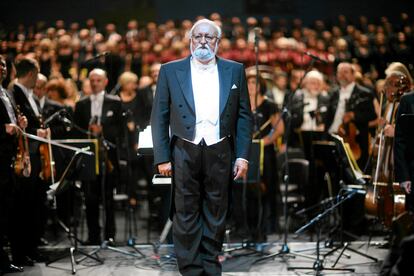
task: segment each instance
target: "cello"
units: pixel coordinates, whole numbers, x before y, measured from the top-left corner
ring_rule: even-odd
[[[373,166],[374,168],[372,175],[372,185],[368,187],[365,199],[365,210],[367,215],[377,218],[379,222],[389,229],[391,228],[393,219],[405,211],[405,196],[398,183],[394,183],[393,148],[393,143],[394,137],[386,136],[384,132],[385,130],[385,124],[382,127],[378,128],[376,138],[378,146],[374,150],[375,157]],[[379,116],[390,123],[391,127],[395,125],[395,117],[400,98],[406,92],[410,90],[410,84],[408,78],[404,75],[396,74],[392,74],[387,81],[381,96],[381,103],[384,92],[387,97],[388,104],[386,110],[385,115]],[[390,118],[388,120],[384,117]]]

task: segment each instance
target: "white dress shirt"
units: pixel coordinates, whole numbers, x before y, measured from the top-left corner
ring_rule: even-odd
[[[192,143],[197,144],[203,139],[208,146],[215,144],[221,141],[220,136],[219,103],[219,78],[217,65],[215,60],[206,65],[202,64],[195,59],[191,59],[191,76],[194,100],[196,116],[195,137]]]
[[[43,110],[45,104],[46,96],[41,97],[43,98],[38,99],[39,101],[39,105],[41,110]]]
[[[316,95],[311,94],[307,89],[303,89],[304,98],[303,99],[304,106],[303,109],[303,122],[301,126],[301,129],[307,131],[312,131],[316,129],[317,125],[315,116],[311,117],[311,112],[315,112],[317,110],[318,104],[318,96]]]
[[[38,106],[34,99],[33,95],[33,91],[32,89],[28,89],[23,85],[17,82],[16,81],[16,85],[20,87],[28,100],[30,105],[36,116],[36,117],[40,117],[40,114]]]
[[[100,122],[102,114],[102,110],[104,98],[105,91],[98,92],[100,93],[90,95],[91,105],[91,118],[97,117],[96,118],[99,120],[95,123],[100,124]]]
[[[11,123],[16,124],[17,121],[16,118],[11,102],[9,98],[6,94],[7,93],[5,89],[0,85],[0,97],[7,111]]]
[[[337,133],[338,131],[339,126],[341,125],[343,121],[343,117],[345,113],[346,105],[346,103],[349,99],[355,86],[355,85],[354,81],[345,87],[341,87],[339,93],[339,100],[336,111],[335,115],[334,120],[329,130],[329,133]]]

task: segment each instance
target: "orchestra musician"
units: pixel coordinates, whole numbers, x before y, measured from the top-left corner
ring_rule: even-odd
[[[15,204],[15,211],[16,227],[11,238],[11,242],[17,244],[12,251],[13,259],[18,265],[33,265],[33,261],[43,262],[47,259],[40,254],[37,247],[41,234],[41,223],[42,209],[46,200],[46,191],[48,187],[43,184],[40,178],[41,167],[40,150],[39,152],[40,142],[29,138],[29,148],[31,168],[31,172],[29,177],[20,176],[17,180],[17,190]],[[41,113],[38,101],[33,97],[33,90],[36,84],[39,71],[39,66],[36,60],[29,58],[23,58],[15,64],[17,79],[10,91],[17,106],[22,114],[27,117],[28,123],[26,130],[29,134],[36,135],[42,138],[46,138],[50,134],[50,129],[41,127]],[[26,231],[29,226],[33,231]]]
[[[328,98],[327,92],[323,90],[323,76],[319,71],[313,70],[305,74],[302,84],[302,88],[297,91],[293,96],[291,101],[292,125],[293,129],[298,129],[309,131],[324,131],[325,127],[324,122],[325,124],[324,116],[327,110]]]
[[[12,212],[15,190],[14,162],[17,152],[17,136],[19,132],[16,126],[18,126],[23,129],[27,127],[27,120],[25,116],[18,116],[13,105],[13,101],[6,90],[2,86],[2,81],[6,78],[7,72],[6,63],[4,57],[0,55],[0,146],[1,144],[0,151],[0,274],[16,272],[22,272],[24,268],[17,266],[11,262],[4,248],[6,244],[5,239],[13,230],[11,217],[14,213]],[[14,250],[15,243],[10,244],[13,252]]]
[[[52,97],[58,100],[66,97],[65,83],[63,79],[55,79],[48,81],[45,75],[39,73],[33,92],[39,103],[41,115],[43,119],[43,127],[50,127],[50,138],[54,140],[59,139],[67,139],[69,135],[72,110],[69,106],[64,106],[61,101],[55,101],[49,97],[56,94],[61,95],[58,97]],[[66,165],[69,161],[63,149],[59,147],[53,147],[48,144],[43,144],[41,149],[42,159],[42,170],[41,177],[45,186],[49,186],[58,180],[66,167]],[[67,192],[56,195],[57,212],[60,219],[68,226],[68,216],[71,208]],[[47,218],[47,209],[44,207],[43,222],[43,228],[46,224]],[[47,245],[47,240],[42,236],[39,241],[39,245]],[[42,228],[40,233],[45,232]]]
[[[256,75],[256,69],[246,71],[247,83],[251,106],[252,113],[254,114],[256,128],[252,139],[261,139],[263,144],[263,171],[260,179],[263,191],[262,195],[263,218],[260,232],[253,234],[252,240],[261,240],[259,234],[269,234],[280,230],[278,222],[278,218],[277,202],[281,202],[278,183],[276,153],[276,147],[277,139],[283,135],[284,129],[284,124],[279,110],[276,104],[265,96],[267,91],[266,83],[263,77],[259,74],[258,78],[259,84],[257,84]],[[247,209],[257,217],[257,210],[251,207]]]
[[[401,98],[396,117],[397,119],[395,128],[394,155],[395,177],[395,181],[399,183],[401,188],[405,191],[406,195],[406,209],[409,211],[414,212],[414,197],[413,188],[412,184],[414,180],[414,154],[412,150],[409,150],[408,144],[412,145],[413,141],[408,141],[405,137],[404,133],[407,131],[412,131],[399,126],[399,120],[402,114],[414,114],[414,92],[412,91],[404,94]]]
[[[376,119],[377,117],[373,103],[373,95],[368,89],[355,83],[355,70],[352,64],[347,62],[341,62],[338,66],[336,76],[340,87],[331,92],[326,118],[326,130],[331,133],[347,134],[345,128],[352,123],[356,126],[356,136],[350,137],[360,149],[360,158],[355,157],[359,166],[364,168],[368,159],[369,153],[369,144],[368,125],[369,121]]]
[[[74,124],[81,129],[89,131],[89,135],[78,131],[75,135],[79,138],[98,138],[99,142],[100,158],[100,162],[99,174],[95,181],[85,181],[81,184],[85,194],[86,211],[88,230],[88,239],[84,244],[95,245],[100,245],[101,241],[101,234],[99,222],[99,204],[100,200],[105,201],[105,212],[104,239],[111,244],[114,244],[115,232],[115,228],[113,192],[118,176],[119,169],[117,147],[118,142],[122,140],[124,131],[122,121],[122,106],[119,97],[107,94],[105,90],[108,83],[107,73],[101,69],[93,69],[89,74],[89,78],[92,90],[92,94],[83,98],[76,103],[74,115]],[[105,198],[101,198],[102,190],[103,185],[105,189]],[[105,171],[103,169],[105,163]]]

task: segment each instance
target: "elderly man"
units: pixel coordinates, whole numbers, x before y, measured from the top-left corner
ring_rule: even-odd
[[[88,226],[88,240],[85,244],[100,245],[101,239],[99,221],[99,199],[105,202],[105,226],[104,238],[113,244],[115,235],[115,227],[113,203],[113,195],[114,183],[117,179],[118,165],[117,150],[116,145],[122,138],[123,128],[122,107],[119,97],[106,94],[105,89],[108,83],[107,75],[105,71],[101,69],[95,69],[90,72],[89,78],[92,90],[92,95],[86,97],[77,102],[74,115],[74,121],[77,126],[84,130],[88,130],[90,138],[98,138],[100,142],[100,173],[95,181],[84,182],[83,187],[85,194],[87,222]],[[78,133],[78,138],[85,138],[88,136],[84,133]],[[102,193],[106,198],[101,198]],[[106,170],[102,169],[104,164]],[[104,193],[101,188],[105,189]]]
[[[241,64],[216,57],[217,50],[221,35],[221,29],[212,21],[204,19],[196,22],[190,31],[190,44],[191,56],[184,59],[162,65],[159,75],[151,119],[154,148],[154,162],[162,175],[173,177],[173,193],[171,213],[173,220],[173,238],[180,272],[184,275],[221,275],[221,267],[217,257],[221,250],[230,195],[229,191],[232,179],[245,178],[248,166],[248,156],[251,139],[252,118],[244,68]],[[232,170],[232,160],[236,159]]]

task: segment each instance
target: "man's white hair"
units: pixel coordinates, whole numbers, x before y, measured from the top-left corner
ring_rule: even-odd
[[[89,73],[89,77],[94,74],[105,77],[106,78],[107,78],[107,74],[106,71],[100,68],[96,68],[92,70]]]
[[[189,38],[191,38],[193,34],[194,29],[199,25],[205,23],[209,24],[214,27],[217,31],[217,36],[220,40],[222,33],[221,28],[213,21],[212,21],[208,19],[200,19],[202,20],[198,20],[192,27],[189,32]]]
[[[308,72],[304,78],[304,80],[310,79],[313,78],[311,79],[316,79],[322,82],[323,82],[324,79],[322,73],[318,72],[320,71],[314,70],[310,70],[312,71]]]

